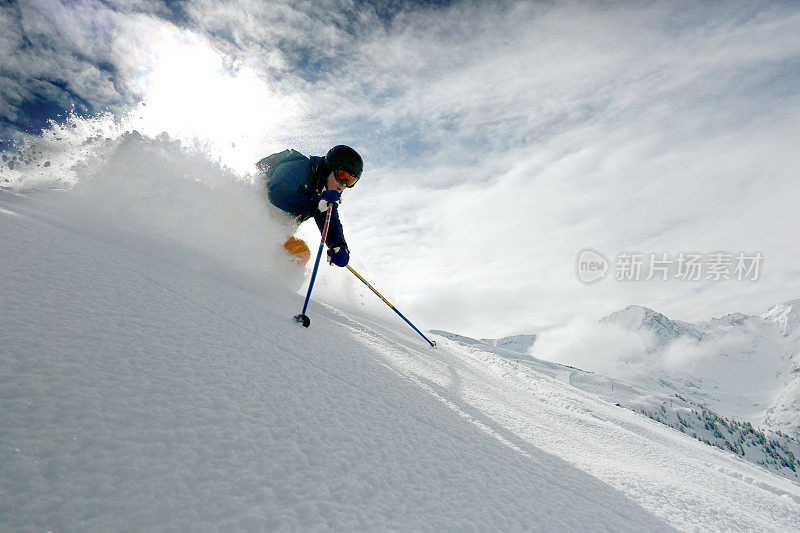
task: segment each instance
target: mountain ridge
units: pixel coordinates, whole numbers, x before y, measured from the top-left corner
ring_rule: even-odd
[[[732,313],[702,322],[690,323],[672,319],[645,306],[631,305],[603,317],[598,324],[646,336],[651,341],[642,357],[652,362],[652,370],[646,374],[609,376],[615,384],[612,389],[623,390],[626,383],[641,391],[635,399],[603,393],[608,400],[630,408],[706,443],[730,451],[795,479],[800,466],[795,457],[800,455],[800,298],[773,305],[762,315]],[[544,365],[537,349],[540,339],[536,335],[522,336],[528,341],[520,345],[500,339],[474,339],[456,334],[436,331],[446,338],[529,364]],[[594,392],[605,390],[593,385],[603,372],[590,376],[570,371],[576,366],[550,363],[553,374],[570,373],[569,383]],[[685,366],[666,365],[662,362],[678,359],[687,354]]]

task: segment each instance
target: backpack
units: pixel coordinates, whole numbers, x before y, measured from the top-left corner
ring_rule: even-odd
[[[308,159],[308,157],[293,149],[286,149],[284,151],[272,154],[260,160],[256,165],[259,170],[265,174],[265,178],[269,180],[276,169],[282,164],[297,160]]]

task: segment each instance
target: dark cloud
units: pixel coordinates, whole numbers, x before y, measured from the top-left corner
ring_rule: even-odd
[[[116,59],[111,43],[116,30],[113,20],[102,6],[79,2],[67,5],[56,2],[7,3],[0,8],[0,53],[4,58],[0,71],[0,136],[7,138],[18,131],[35,133],[41,130],[49,120],[58,120],[70,112],[82,115],[94,114],[106,107],[117,107],[129,101],[131,95],[121,87]]]

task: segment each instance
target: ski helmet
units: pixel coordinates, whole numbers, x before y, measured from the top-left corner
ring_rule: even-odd
[[[363,161],[360,155],[351,147],[344,145],[337,145],[329,150],[325,157],[325,163],[328,168],[333,171],[340,169],[345,170],[354,177],[360,178],[363,170]]]

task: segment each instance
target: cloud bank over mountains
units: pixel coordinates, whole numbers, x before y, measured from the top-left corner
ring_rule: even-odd
[[[577,322],[540,333],[529,353],[536,357],[627,380],[650,389],[688,398],[728,416],[792,435],[800,435],[800,378],[800,299],[771,306],[765,313],[756,316],[739,313],[692,324],[675,320],[646,307],[633,305],[609,315],[599,322]]]
[[[344,216],[353,251],[402,306],[429,326],[483,337],[499,337],[585,317],[593,320],[634,300],[688,321],[738,310],[751,313],[798,293],[797,210],[800,122],[800,44],[796,37],[800,11],[792,4],[734,2],[721,6],[688,2],[577,4],[573,3],[459,2],[419,5],[409,2],[193,2],[189,3],[39,0],[4,4],[0,10],[0,125],[3,146],[73,112],[86,116],[107,110],[124,128],[196,143],[214,159],[246,176],[260,156],[289,146],[316,155],[341,142],[357,147],[367,162],[364,185],[348,194]],[[577,281],[573,269],[576,253],[589,246],[611,257],[620,252],[761,252],[764,256],[763,276],[757,283],[600,283],[588,288]]]

